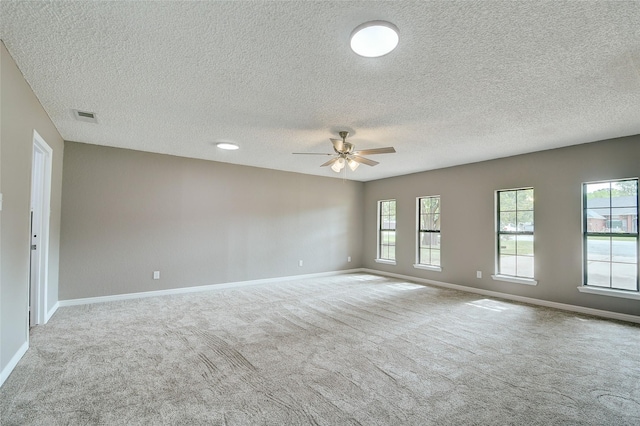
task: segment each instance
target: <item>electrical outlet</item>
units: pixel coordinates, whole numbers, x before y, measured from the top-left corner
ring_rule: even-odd
[[[154,271],[153,274],[153,279],[155,280],[159,280],[160,278],[160,271]]]
[[[347,258],[347,262],[351,262],[351,256],[348,256]]]
[[[303,260],[299,260],[298,265],[300,267],[304,266],[303,265]]]
[[[480,279],[481,277],[482,279],[482,271],[477,271],[476,273],[476,277]]]

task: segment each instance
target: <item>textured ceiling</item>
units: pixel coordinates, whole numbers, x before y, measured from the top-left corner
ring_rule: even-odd
[[[398,153],[371,157],[381,164],[347,172],[347,178],[364,181],[615,137],[640,134],[640,2],[589,1],[511,2],[368,1],[212,2],[18,2],[0,1],[0,36],[65,140],[337,177],[328,167],[320,168],[325,156],[293,156],[292,152],[333,152],[328,137],[337,137],[337,130],[349,130],[357,150],[393,145]],[[349,34],[360,23],[379,19],[391,21],[400,29],[400,46],[390,54],[376,59],[358,57],[349,48]],[[73,108],[96,112],[99,125],[74,120]],[[216,148],[215,141],[234,141],[242,149],[227,153]]]

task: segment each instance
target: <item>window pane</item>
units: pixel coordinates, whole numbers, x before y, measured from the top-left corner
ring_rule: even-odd
[[[435,249],[431,250],[431,264],[436,266],[440,266],[440,253],[441,253],[439,249]]]
[[[393,260],[395,260],[395,246],[389,246],[388,249],[388,259]]]
[[[516,237],[511,235],[500,235],[500,249],[499,251],[501,255],[516,255]]]
[[[517,230],[525,232],[533,232],[534,226],[534,219],[533,210],[523,211],[518,210],[517,217]]]
[[[526,190],[521,190],[517,191],[517,210],[533,210],[533,189],[528,189]]]
[[[590,261],[587,265],[587,285],[606,287],[610,287],[610,263],[604,262]]]
[[[585,190],[587,201],[587,208],[593,208],[609,206],[611,193],[610,188],[610,183],[606,182],[607,183],[601,183],[585,184]]]
[[[612,287],[614,288],[626,290],[637,290],[637,264],[612,263]]]
[[[439,214],[440,212],[440,197],[431,197],[430,206],[430,213],[435,214]]]
[[[613,196],[611,202],[611,206],[615,208],[631,208],[635,209],[637,206],[637,194],[628,194],[620,193]]]
[[[432,213],[433,209],[433,198],[429,197],[428,197],[421,199],[422,205],[422,212],[426,214],[431,213]]]
[[[432,237],[431,238],[432,243],[432,247],[436,249],[440,249],[441,235],[440,233],[431,233]]]
[[[595,209],[587,209],[586,213],[587,227],[587,232],[596,232],[601,233],[608,232],[606,226],[607,217],[609,214],[609,209],[598,211]]]
[[[501,255],[500,258],[499,273],[506,275],[516,276],[516,256],[509,256]]]
[[[420,239],[419,243],[421,248],[431,248],[440,249],[440,233],[424,232],[420,234]]]
[[[421,198],[420,201],[420,213],[428,213],[429,211],[429,204],[430,206],[429,198]]]
[[[419,263],[424,264],[429,264],[430,262],[430,250],[426,248],[421,248],[420,251],[420,258]]]
[[[420,230],[426,230],[427,228],[428,218],[427,220],[427,215],[423,214],[421,214],[420,217]]]
[[[629,263],[637,264],[638,257],[637,250],[637,239],[634,237],[617,237],[612,237],[611,247],[612,245],[612,261],[616,262]]]
[[[634,206],[633,208],[613,208],[611,211],[611,215],[608,222],[612,233],[621,232],[626,233],[633,232],[633,224],[635,221],[635,217],[637,214],[637,210]]]
[[[394,245],[395,243],[395,231],[381,231],[380,236],[380,244],[383,245]]]
[[[381,214],[384,215],[388,215],[390,211],[390,204],[388,201],[385,201],[381,202]]]
[[[439,213],[435,213],[430,216],[430,225],[429,229],[432,230],[440,230],[440,215]]]
[[[611,237],[603,237],[597,236],[595,237],[587,237],[587,261],[611,261]]]
[[[532,278],[534,275],[534,258],[531,256],[517,256],[517,275],[521,277],[527,277]]]
[[[516,191],[501,191],[499,194],[500,212],[508,211],[516,211]]]
[[[516,212],[501,212],[500,215],[500,220],[499,229],[504,232],[516,232]]]
[[[628,180],[613,182],[611,186],[612,188],[612,196],[613,198],[612,203],[614,207],[631,206],[637,206],[638,181],[634,179],[632,180]]]
[[[393,216],[395,216],[396,212],[396,202],[394,201],[390,201],[389,204],[389,214]]]
[[[389,257],[389,246],[385,245],[383,245],[380,250],[381,252],[380,257],[383,259],[388,259]]]
[[[534,252],[533,235],[517,235],[516,238],[516,250],[518,255],[528,255],[533,256]]]

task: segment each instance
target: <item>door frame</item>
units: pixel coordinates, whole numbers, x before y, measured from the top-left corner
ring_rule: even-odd
[[[36,265],[31,265],[29,285],[32,312],[30,313],[31,325],[45,324],[49,319],[47,314],[48,296],[49,236],[52,166],[53,150],[38,133],[35,129],[33,135],[32,167],[31,176],[30,216],[35,208],[40,208],[40,217],[34,217],[40,230],[39,251]],[[36,154],[41,154],[43,161],[37,163]],[[29,243],[30,248],[32,243],[31,227],[30,226]],[[30,250],[30,259],[32,254]]]

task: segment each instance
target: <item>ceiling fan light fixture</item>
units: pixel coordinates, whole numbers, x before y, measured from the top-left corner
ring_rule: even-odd
[[[347,163],[351,171],[355,171],[359,166],[359,163],[351,159],[349,159],[348,158]]]
[[[342,157],[341,157],[337,159],[337,160],[331,167],[331,168],[334,172],[339,173],[345,166],[345,159]]]
[[[223,142],[215,144],[217,147],[224,150],[235,150],[239,149],[239,146],[233,143]]]
[[[362,24],[355,28],[351,35],[350,41],[351,49],[358,55],[371,58],[383,56],[389,53],[395,49],[399,41],[398,28],[388,21],[370,21]]]

